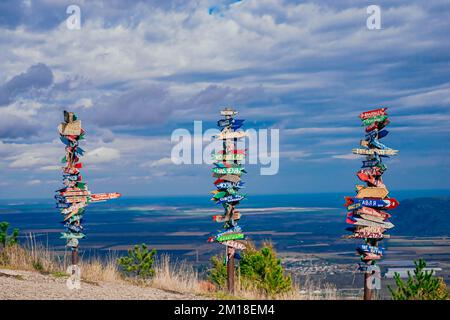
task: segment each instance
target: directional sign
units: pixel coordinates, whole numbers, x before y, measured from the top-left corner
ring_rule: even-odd
[[[58,127],[59,133],[62,135],[80,135],[81,133],[81,121],[79,120],[68,123],[61,123]]]
[[[244,168],[239,167],[233,168],[217,168],[217,167],[212,169],[213,173],[217,174],[218,175],[241,175],[241,174],[246,172]]]
[[[217,139],[221,140],[230,139],[237,139],[242,138],[246,136],[246,133],[243,131],[222,131],[217,137]]]
[[[243,154],[213,154],[212,156],[214,160],[221,161],[242,161],[245,159],[245,155]]]
[[[217,215],[213,216],[213,220],[216,222],[226,222],[232,220],[238,220],[241,218],[241,214],[236,209],[233,213],[232,217],[231,217],[227,215]]]
[[[217,189],[224,190],[226,190],[232,188],[236,188],[238,189],[243,188],[243,182],[234,183],[230,182],[221,182],[217,184],[216,185]]]
[[[90,196],[90,200],[93,202],[103,201],[113,199],[119,198],[121,195],[120,193],[116,192],[112,193],[107,193],[91,194]]]
[[[390,123],[390,120],[388,119],[383,120],[385,121],[379,122],[375,122],[367,127],[366,127],[365,131],[368,132],[369,132],[376,129],[379,131],[381,130]]]
[[[387,219],[391,217],[392,216],[384,211],[376,209],[369,207],[360,207],[356,212],[356,214],[361,215],[369,215],[377,218],[384,219],[382,220]]]
[[[245,238],[245,235],[242,233],[230,233],[217,237],[216,241],[220,242],[232,240],[240,240]]]
[[[356,196],[356,198],[362,199],[363,198],[385,198],[389,193],[389,191],[384,187],[365,187],[357,184],[357,188],[358,192]]]
[[[242,241],[230,240],[229,241],[225,241],[220,243],[226,246],[234,248],[240,250],[245,250],[246,248],[246,243]]]
[[[377,246],[373,246],[366,244],[362,244],[358,246],[358,251],[372,253],[376,254],[383,255],[385,249]]]
[[[238,112],[234,110],[229,108],[225,108],[225,109],[220,111],[220,114],[224,116],[233,116],[237,114],[238,114]]]
[[[246,198],[245,197],[244,195],[237,194],[233,194],[235,195],[230,195],[219,199],[217,202],[218,203],[229,203],[238,202]]]
[[[387,108],[385,107],[383,108],[381,108],[368,111],[361,113],[359,116],[360,119],[363,120],[374,117],[378,116],[382,116],[387,115],[387,111],[386,113]]]
[[[240,176],[234,175],[224,175],[220,177],[218,177],[220,178],[213,183],[216,184],[217,184],[221,182],[226,181],[230,182],[237,183],[240,181]]]
[[[353,148],[352,151],[354,154],[365,155],[371,155],[375,154],[382,155],[396,155],[398,154],[398,150],[390,149],[383,150],[381,149],[367,149]]]
[[[376,122],[382,122],[386,120],[387,118],[387,116],[385,115],[380,115],[382,116],[377,116],[369,118],[362,120],[363,124],[363,126],[369,126],[375,123]]]
[[[68,232],[65,232],[61,233],[61,239],[73,239],[73,238],[77,239],[81,239],[86,237],[85,234],[81,233],[74,233]]]
[[[391,223],[390,222],[378,221],[367,220],[359,218],[355,218],[355,220],[356,220],[354,224],[356,225],[372,227],[380,227],[385,229],[389,229],[394,227],[395,226]]]
[[[397,207],[399,203],[396,199],[392,198],[382,199],[360,199],[353,197],[346,197],[347,201],[346,206],[359,203],[363,206],[376,208],[387,209],[385,210],[392,209],[393,209]]]
[[[225,127],[230,126],[234,129],[240,128],[245,120],[229,118],[227,119],[223,119],[218,121],[217,123],[219,127]]]

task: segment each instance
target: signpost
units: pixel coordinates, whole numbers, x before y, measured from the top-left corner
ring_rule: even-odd
[[[79,259],[78,254],[79,240],[85,237],[82,224],[85,207],[92,202],[103,201],[120,197],[120,193],[92,194],[89,190],[80,173],[80,169],[83,167],[79,157],[83,155],[84,151],[79,146],[79,142],[84,139],[85,133],[81,126],[81,122],[73,112],[64,111],[64,121],[58,127],[61,142],[65,145],[66,154],[61,161],[66,166],[62,168],[63,174],[63,181],[64,187],[56,191],[55,199],[57,207],[63,216],[63,221],[66,232],[61,232],[61,239],[66,239],[66,246],[71,249],[71,265],[69,269],[71,276],[68,281],[67,284],[70,289],[79,289],[80,271],[78,264]]]
[[[243,182],[241,182],[241,176],[246,173],[245,169],[240,165],[240,161],[244,160],[245,154],[244,150],[237,150],[237,142],[239,138],[245,137],[245,132],[241,130],[237,131],[242,125],[244,120],[237,119],[233,118],[238,112],[230,108],[226,108],[220,112],[225,118],[221,119],[217,122],[221,132],[216,138],[223,141],[223,150],[211,156],[216,160],[215,166],[212,170],[214,177],[218,178],[214,183],[217,189],[212,199],[218,204],[222,204],[224,211],[224,215],[217,215],[213,216],[214,221],[219,222],[223,222],[224,231],[210,237],[207,242],[217,242],[226,246],[227,279],[228,291],[233,295],[235,290],[235,258],[236,250],[246,250],[245,236],[237,222],[242,215],[235,208],[246,196],[238,192],[243,188]]]
[[[354,233],[346,238],[364,239],[364,243],[358,247],[357,251],[361,259],[360,268],[364,273],[364,300],[370,300],[374,299],[375,290],[381,290],[380,269],[376,261],[382,258],[385,250],[379,246],[379,242],[391,236],[384,234],[386,230],[395,226],[387,220],[392,216],[385,211],[396,208],[399,204],[397,200],[388,197],[389,192],[381,178],[387,168],[382,162],[383,157],[398,155],[398,150],[390,149],[378,141],[386,136],[388,131],[382,129],[390,123],[387,112],[387,107],[364,112],[359,115],[366,132],[365,139],[360,142],[362,148],[351,149],[354,154],[366,156],[361,170],[357,172],[357,177],[367,185],[356,185],[356,195],[351,197],[345,197],[346,201],[345,205],[348,211],[346,222],[354,226],[346,229]]]

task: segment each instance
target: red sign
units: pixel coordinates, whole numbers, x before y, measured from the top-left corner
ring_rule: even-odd
[[[359,115],[360,119],[363,120],[377,116],[386,115],[388,114],[386,112],[387,108],[380,108],[378,109],[372,110],[364,112]]]
[[[121,194],[116,192],[114,193],[109,193],[91,194],[90,197],[92,202],[98,201],[102,201],[112,199],[118,198],[122,195]]]

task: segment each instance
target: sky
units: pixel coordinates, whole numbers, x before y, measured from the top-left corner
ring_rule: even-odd
[[[183,128],[193,132],[194,121],[203,121],[203,129],[215,128],[223,106],[233,106],[245,122],[245,129],[278,129],[280,138],[278,174],[260,175],[261,164],[247,165],[246,194],[341,192],[344,196],[353,193],[362,159],[351,154],[351,149],[357,147],[365,133],[357,114],[382,106],[387,107],[391,121],[384,144],[399,151],[399,156],[385,160],[388,167],[383,179],[394,197],[395,190],[450,189],[450,19],[450,4],[446,1],[423,1],[399,0],[367,2],[358,0],[330,1],[246,0],[238,2],[221,0],[110,1],[2,0],[0,4],[0,198],[51,198],[62,183],[59,159],[64,155],[64,148],[58,137],[57,126],[62,120],[62,110],[75,111],[88,135],[81,145],[86,152],[82,174],[92,192],[120,192],[125,196],[206,195],[214,188],[210,164],[176,165],[170,161],[172,147],[171,136],[174,129]],[[368,6],[374,4],[381,8],[381,30],[369,30],[366,25]],[[67,6],[77,4],[81,11],[81,29],[76,31],[67,27]]]

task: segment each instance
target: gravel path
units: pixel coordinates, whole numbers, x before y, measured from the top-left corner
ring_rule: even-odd
[[[190,300],[201,299],[201,297],[189,294],[181,294],[168,292],[158,289],[146,287],[146,288],[129,284],[111,283],[101,283],[97,284],[81,282],[81,290],[69,290],[66,285],[66,278],[57,277],[50,275],[45,275],[35,272],[0,269],[0,300],[10,299],[17,300],[26,300],[30,299],[35,300],[49,299],[54,300],[77,300],[81,299],[86,300],[163,300],[171,299],[182,300]]]

